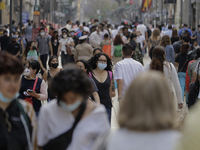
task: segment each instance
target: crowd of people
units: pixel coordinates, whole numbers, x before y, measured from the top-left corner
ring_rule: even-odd
[[[193,134],[199,137],[195,132],[188,133],[188,129],[195,120],[187,120],[188,108],[193,106],[198,110],[199,105],[195,104],[200,99],[198,74],[200,75],[199,65],[200,57],[200,24],[197,31],[191,31],[184,23],[179,31],[172,24],[164,25],[154,25],[150,28],[145,26],[142,21],[135,23],[122,22],[120,26],[115,27],[106,20],[101,22],[97,19],[91,19],[89,23],[74,23],[69,19],[64,26],[56,29],[49,24],[41,24],[38,37],[32,41],[32,30],[33,22],[28,20],[27,25],[23,25],[23,31],[19,32],[20,28],[12,21],[12,31],[5,26],[4,34],[0,39],[1,46],[0,61],[0,149],[35,150],[39,149],[48,150],[104,150],[140,149],[169,150],[182,150],[186,148],[181,145]],[[110,132],[112,117],[113,97],[117,97],[120,108],[118,116],[119,129],[115,132]],[[150,62],[144,63],[144,56],[152,58]],[[185,118],[189,125],[184,128]],[[191,117],[195,116],[197,112],[193,111]],[[12,32],[12,38],[7,36]],[[186,138],[186,134],[191,135]]]

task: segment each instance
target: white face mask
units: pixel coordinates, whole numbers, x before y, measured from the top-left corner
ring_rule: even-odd
[[[67,38],[67,35],[63,35],[63,38]]]
[[[43,36],[45,35],[45,32],[41,32],[40,35]]]
[[[18,35],[14,35],[18,38],[20,36]]]
[[[31,72],[30,69],[26,68],[24,71],[23,75],[28,76],[30,76]]]

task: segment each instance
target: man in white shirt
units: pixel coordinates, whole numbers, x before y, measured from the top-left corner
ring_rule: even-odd
[[[140,21],[137,27],[137,31],[138,30],[141,32],[142,36],[146,37],[146,40],[148,40],[147,27],[142,23],[144,22]]]
[[[66,27],[68,31],[70,31],[72,27],[72,22],[73,21],[69,20],[68,19]]]
[[[96,27],[96,31],[93,32],[90,36],[90,42],[91,46],[93,46],[95,48],[101,48],[100,43],[101,45],[102,39],[102,35],[100,31],[99,27]]]
[[[132,58],[133,52],[134,54],[133,48],[130,44],[126,44],[123,46],[122,53],[124,57],[124,59],[123,60],[118,62],[115,67],[115,74],[114,78],[117,82],[118,86],[118,100],[120,101],[123,97],[124,96],[126,91],[130,85],[133,80],[141,73],[144,72],[144,69],[142,65],[138,62],[133,59]]]

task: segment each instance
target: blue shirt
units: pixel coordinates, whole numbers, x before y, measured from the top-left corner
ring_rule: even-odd
[[[169,35],[171,39],[172,35],[172,31],[173,30],[169,29],[163,33],[165,34],[163,35]]]
[[[165,60],[173,63],[174,65],[175,63],[175,58],[174,49],[172,45],[168,45],[165,47],[165,51],[166,55]]]
[[[187,28],[182,28],[184,29],[180,29],[178,34],[180,37],[183,30],[188,30],[188,31],[191,37],[192,35],[192,34],[191,30]]]

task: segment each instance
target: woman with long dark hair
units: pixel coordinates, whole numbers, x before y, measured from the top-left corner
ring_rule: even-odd
[[[59,40],[60,40],[58,35],[58,31],[54,31],[53,34],[53,36],[51,38],[51,42],[53,50],[53,55],[56,55],[57,56],[59,44]]]
[[[51,56],[49,59],[49,60],[48,64],[50,69],[45,71],[43,75],[43,79],[46,83],[48,80],[48,85],[53,78],[55,76],[63,69],[59,68],[58,69],[59,63],[58,57],[54,55],[55,56]],[[48,91],[48,101],[49,101],[56,98],[56,96],[49,91],[49,88]]]
[[[124,44],[123,39],[122,41],[121,35],[117,34],[113,42],[111,53],[112,58],[113,56],[113,60],[114,66],[118,61],[122,60],[122,48]]]
[[[110,59],[107,55],[103,53],[98,53],[100,54],[96,54],[91,60],[90,65],[92,67],[94,74],[92,74],[92,77],[95,82],[97,86],[99,91],[98,92],[100,99],[100,103],[104,105],[107,111],[109,118],[110,123],[111,121],[111,112],[112,104],[111,100],[112,96],[112,87],[113,81],[112,83],[113,78],[112,69],[112,63]]]
[[[88,63],[84,60],[78,60],[76,63],[76,65],[78,68],[83,70],[87,75],[91,76],[93,73],[92,69]],[[96,85],[96,84],[92,78],[91,77],[92,83],[93,83],[95,88],[94,89],[93,94],[92,92],[92,97],[91,98],[98,103],[100,103],[100,99],[98,93],[98,89]]]
[[[180,52],[177,56],[175,61],[175,65],[178,69],[178,73],[179,81],[181,86],[182,94],[182,98],[184,99],[185,82],[186,76],[186,72],[189,61],[187,57],[188,49],[189,51],[190,45],[187,43],[183,43],[181,47]]]
[[[29,41],[26,46],[26,48],[23,54],[22,55],[22,62],[24,65],[28,63],[29,61],[33,60],[37,60],[40,64],[42,70],[44,71],[45,69],[43,66],[39,56],[39,54],[37,50],[36,43],[33,41]]]
[[[169,62],[165,61],[165,50],[164,48],[160,46],[156,46],[153,51],[152,56],[152,61],[148,63],[145,67],[145,70],[156,70],[162,72],[165,76],[167,82],[171,91],[174,96],[174,102],[177,109],[180,108],[182,108],[183,104],[182,94],[181,93],[181,89],[177,73],[175,68],[173,64]]]
[[[172,31],[171,44],[175,43],[175,42],[179,41],[179,39],[178,32],[176,28],[175,27]]]

